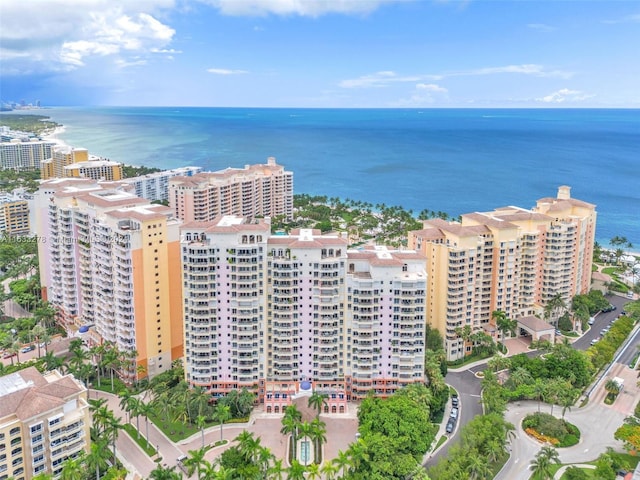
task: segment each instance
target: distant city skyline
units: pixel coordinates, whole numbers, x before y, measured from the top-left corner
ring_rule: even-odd
[[[41,101],[43,106],[81,105],[367,108],[485,107],[607,107],[640,108],[638,45],[640,41],[640,3],[625,1],[578,1],[262,0],[30,0],[3,0],[0,4],[0,98],[4,101]]]

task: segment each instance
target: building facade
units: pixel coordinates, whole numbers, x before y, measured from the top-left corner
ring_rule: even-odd
[[[122,352],[135,357],[135,364],[122,374],[130,377],[154,375],[170,369],[172,361],[182,356],[182,294],[180,276],[175,274],[180,268],[179,222],[174,219],[170,209],[161,205],[155,205],[128,192],[108,187],[108,182],[99,184],[88,180],[58,179],[42,183],[35,199],[40,235],[46,240],[39,243],[42,284],[47,298],[58,310],[59,321],[69,330],[76,330],[81,326],[93,326],[90,337],[93,342],[111,342]]]
[[[176,217],[188,222],[194,221],[203,222],[212,221],[217,217],[225,215],[235,215],[244,217],[279,216],[291,218],[293,207],[293,173],[285,170],[282,166],[277,164],[275,158],[269,157],[267,164],[248,165],[243,169],[228,168],[217,172],[204,172],[188,177],[177,176],[169,179],[169,203]]]
[[[546,304],[558,294],[569,305],[573,295],[587,293],[589,289],[596,220],[595,206],[570,197],[570,187],[560,187],[557,198],[542,198],[532,210],[515,207],[503,207],[490,212],[465,214],[461,216],[461,222],[448,222],[438,219],[424,221],[424,229],[409,233],[409,247],[421,252],[427,257],[428,288],[427,293],[427,322],[443,334],[448,360],[460,359],[471,351],[471,344],[464,341],[460,333],[467,326],[472,333],[481,331],[496,338],[499,334],[492,313],[499,310],[514,320],[534,316],[543,317]]]
[[[162,171],[140,176],[123,179],[123,182],[133,185],[135,194],[140,197],[153,201],[169,201],[169,179],[179,176],[184,177],[190,177],[202,171],[202,167],[197,167],[189,166],[175,169]]]
[[[271,235],[269,222],[230,215],[206,223],[190,222],[182,227],[183,290],[185,318],[185,373],[189,384],[203,387],[215,396],[223,395],[235,388],[249,388],[257,393],[267,412],[280,413],[296,395],[305,395],[311,390],[327,394],[327,412],[345,412],[347,400],[363,398],[371,389],[386,397],[405,384],[424,381],[425,301],[426,277],[424,257],[414,252],[395,252],[381,247],[368,251],[347,251],[347,239],[341,235],[322,235],[318,230],[300,229],[285,235]]]
[[[65,461],[89,452],[90,446],[90,437],[89,432],[91,424],[86,388],[70,375],[63,376],[56,371],[40,374],[33,366],[23,370],[0,378],[0,452],[0,479],[28,480],[40,474],[60,475]]]
[[[190,385],[204,387],[215,396],[223,395],[232,389],[247,388],[256,392],[260,381],[264,376],[264,362],[265,340],[264,336],[265,310],[264,298],[266,242],[269,236],[270,224],[264,220],[251,220],[233,216],[226,216],[208,223],[188,222],[182,226],[181,239],[185,333],[185,376]]]
[[[25,236],[31,234],[31,227],[29,201],[19,194],[11,194],[4,192],[0,192],[0,232],[10,236]]]
[[[38,171],[43,161],[51,157],[52,153],[52,148],[56,145],[55,142],[41,140],[33,138],[24,140],[20,139],[13,139],[9,141],[2,141],[0,144],[0,169],[6,170],[23,171]]]
[[[55,178],[63,178],[70,177],[111,180],[120,180],[122,177],[122,165],[94,155],[90,155],[87,149],[65,145],[57,145],[52,148],[50,157],[42,161],[40,166],[41,178],[44,180]]]

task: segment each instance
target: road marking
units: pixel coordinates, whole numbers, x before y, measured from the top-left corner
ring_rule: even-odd
[[[588,452],[590,450],[588,448],[584,450],[584,453]]]
[[[518,458],[516,459],[515,459],[514,463],[516,463],[516,465],[519,461],[519,458]]]
[[[481,396],[482,395],[475,394],[471,394],[468,396],[480,398]]]

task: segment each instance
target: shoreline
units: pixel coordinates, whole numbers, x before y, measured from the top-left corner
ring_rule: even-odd
[[[58,135],[63,134],[66,130],[66,128],[63,124],[54,128],[52,132],[46,134],[41,136],[42,140],[54,142],[58,145],[65,146],[69,146],[66,142],[58,137]]]

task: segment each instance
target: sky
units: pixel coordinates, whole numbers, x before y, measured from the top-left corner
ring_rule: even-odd
[[[360,108],[585,107],[640,108],[640,1],[520,0],[46,0],[0,0],[0,100],[56,106],[70,105]]]

